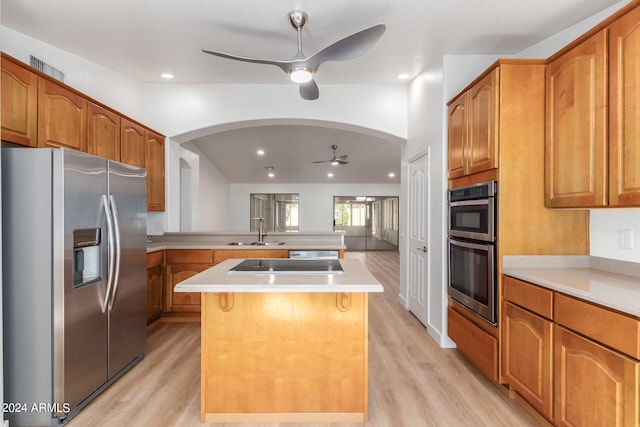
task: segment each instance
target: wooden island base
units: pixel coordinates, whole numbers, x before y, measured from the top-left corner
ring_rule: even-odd
[[[201,421],[209,423],[220,422],[364,422],[368,415],[368,293],[320,292],[265,293],[255,292],[204,292],[202,296]]]

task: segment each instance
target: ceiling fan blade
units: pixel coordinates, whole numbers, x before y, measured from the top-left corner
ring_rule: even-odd
[[[299,91],[302,98],[308,100],[313,100],[318,99],[319,95],[319,90],[316,83],[313,79],[308,82],[300,84],[299,87]]]
[[[385,24],[378,24],[351,35],[338,41],[318,52],[306,58],[306,62],[314,72],[323,62],[330,61],[343,61],[353,59],[363,54],[371,48],[380,38],[386,30]]]
[[[311,161],[311,163],[323,163],[331,161],[332,160],[323,160],[319,161]]]
[[[346,160],[348,157],[348,155],[342,155],[335,158],[337,160]]]
[[[283,70],[286,74],[289,72],[293,65],[300,61],[299,59],[285,60],[271,60],[248,57],[239,56],[230,54],[202,49],[203,52],[211,55],[234,60],[253,63],[272,65],[276,66]]]

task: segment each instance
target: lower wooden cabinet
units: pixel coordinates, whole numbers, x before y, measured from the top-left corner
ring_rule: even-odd
[[[503,309],[504,316],[503,331],[503,377],[506,383],[527,401],[547,419],[553,420],[553,395],[552,391],[553,381],[552,363],[553,357],[553,323],[550,321],[510,303],[505,302]]]
[[[635,317],[575,298],[510,277],[503,276],[502,340],[501,344],[502,366],[502,377],[505,383],[548,420],[559,426],[640,426],[640,319]]]
[[[163,308],[164,282],[164,250],[147,254],[147,325],[157,320],[162,316]]]
[[[555,423],[559,426],[640,426],[639,407],[640,390],[640,362],[636,361],[580,336],[560,326],[555,326]]]
[[[457,311],[450,306],[448,308],[448,335],[456,344],[459,351],[467,358],[485,375],[492,381],[497,382],[498,378],[498,340],[480,328]]]
[[[165,312],[200,312],[201,293],[196,292],[174,292],[174,288],[176,284],[205,270],[214,265],[213,258],[213,250],[207,249],[196,250],[166,250],[166,275],[165,280],[166,284],[165,295]]]

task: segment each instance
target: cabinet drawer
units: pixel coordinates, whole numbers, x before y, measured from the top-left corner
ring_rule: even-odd
[[[544,288],[507,276],[503,276],[504,298],[539,315],[549,319],[553,319],[553,291]]]
[[[556,292],[554,302],[555,306],[554,315],[557,323],[613,348],[636,359],[640,359],[640,319],[623,314],[586,302],[581,301]]]
[[[163,263],[164,255],[164,251],[155,251],[157,252],[148,253],[147,256],[147,268],[150,268],[164,264]]]
[[[168,264],[187,263],[204,263],[209,264],[213,263],[213,251],[209,249],[199,250],[167,250],[166,255],[166,260]]]
[[[448,332],[449,336],[456,344],[460,352],[464,355],[481,371],[492,381],[496,382],[498,378],[497,365],[497,339],[482,330],[449,306],[448,311]]]

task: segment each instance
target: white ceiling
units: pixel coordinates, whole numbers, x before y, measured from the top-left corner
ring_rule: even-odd
[[[415,76],[446,54],[514,54],[618,2],[614,0],[448,0],[441,2],[422,0],[113,0],[106,1],[87,0],[1,0],[1,21],[3,25],[143,82],[161,82],[161,72],[173,73],[175,83],[241,83],[284,84],[289,78],[274,66],[236,62],[203,54],[202,48],[246,56],[276,59],[291,59],[297,51],[296,35],[288,21],[288,12],[299,8],[310,14],[302,39],[304,53],[310,55],[340,39],[374,24],[386,23],[387,31],[371,50],[355,60],[322,64],[315,77],[322,98],[322,86],[334,84],[398,84],[397,75],[402,72]],[[268,153],[263,160],[276,166],[278,179],[294,182],[326,182],[323,169],[310,166],[309,161],[331,157],[331,144],[337,143],[339,154],[348,154],[352,163],[337,169],[353,181],[345,181],[336,177],[335,182],[384,182],[383,178],[371,176],[375,171],[384,176],[393,169],[399,182],[400,150],[398,143],[344,131],[310,126],[304,127],[269,126],[233,131],[209,137],[209,144],[199,144],[231,182],[254,182],[256,172],[235,159],[249,160],[256,145],[264,144]]]

